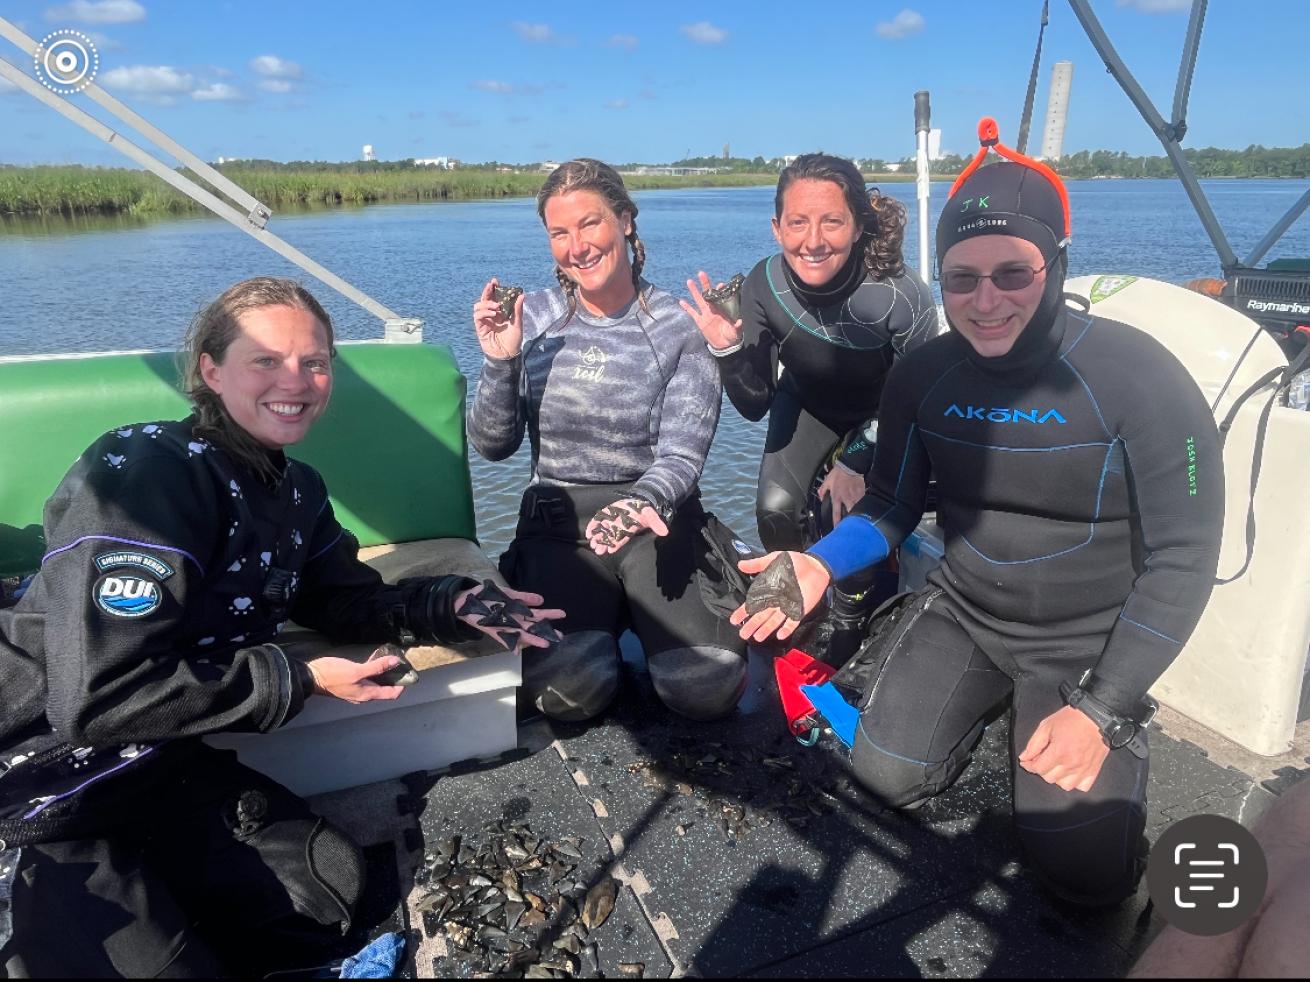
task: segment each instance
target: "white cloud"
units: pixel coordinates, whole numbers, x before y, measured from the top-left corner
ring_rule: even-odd
[[[258,83],[258,87],[262,90],[269,92],[280,94],[288,93],[293,91],[294,87],[293,83],[285,79],[271,78],[267,78]]]
[[[498,93],[509,93],[514,91],[514,86],[506,82],[494,80],[478,80],[471,83],[471,87],[480,91]]]
[[[146,8],[136,0],[74,0],[66,6],[52,8],[46,11],[46,19],[52,21],[69,21],[92,24],[120,24],[137,22],[146,19]]]
[[[1189,10],[1192,5],[1192,0],[1117,0],[1117,6],[1133,8],[1140,12],[1150,14],[1179,12]]]
[[[605,108],[617,110],[623,110],[628,108],[629,104],[627,99],[622,98],[619,98],[608,101]]]
[[[533,24],[520,21],[516,21],[511,24],[512,29],[521,39],[530,43],[550,43],[556,40],[553,32],[550,26],[545,24]]]
[[[720,44],[728,38],[728,32],[707,21],[702,21],[692,24],[682,26],[679,31],[686,37],[696,43],[703,44]]]
[[[169,66],[132,66],[112,69],[100,75],[98,81],[107,88],[126,92],[153,101],[170,104],[176,96],[187,94],[193,89],[195,81],[193,75]]]
[[[606,43],[607,46],[624,48],[628,50],[633,50],[638,46],[639,40],[635,35],[627,34],[615,34],[610,37]]]
[[[880,22],[874,30],[878,36],[887,39],[901,39],[922,32],[926,23],[922,15],[911,9],[902,9],[891,21]]]
[[[250,67],[255,73],[267,78],[284,79],[300,79],[303,75],[303,70],[299,64],[278,57],[274,55],[262,55],[251,60]]]
[[[215,101],[224,102],[241,101],[244,97],[240,90],[227,83],[217,82],[205,85],[192,91],[191,95],[193,99],[200,101]]]

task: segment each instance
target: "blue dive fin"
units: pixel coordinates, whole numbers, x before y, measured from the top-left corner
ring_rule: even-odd
[[[859,717],[858,710],[845,701],[836,688],[829,682],[821,685],[803,685],[800,690],[827,722],[834,733],[848,748],[852,747]]]

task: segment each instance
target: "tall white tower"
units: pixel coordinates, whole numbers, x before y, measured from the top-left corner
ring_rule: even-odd
[[[1073,63],[1069,61],[1060,61],[1053,66],[1044,134],[1040,155],[1043,159],[1054,160],[1062,157],[1062,147],[1067,118],[1073,71]]]
[[[362,149],[362,160],[367,161],[376,161],[376,156],[373,145],[364,145]]]

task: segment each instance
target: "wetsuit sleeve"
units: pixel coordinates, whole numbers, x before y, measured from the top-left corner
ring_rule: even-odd
[[[520,393],[520,381],[523,370],[523,358],[521,354],[511,359],[484,358],[474,400],[467,417],[467,429],[469,440],[480,455],[491,461],[503,460],[513,455],[519,448],[524,438],[526,415]]]
[[[44,643],[48,682],[47,718],[62,738],[78,744],[154,741],[224,730],[270,730],[299,711],[307,692],[304,681],[278,647],[266,644],[238,650],[220,667],[194,665],[176,638],[199,618],[220,506],[206,472],[180,459],[147,456],[114,469],[101,463],[102,444],[90,450],[51,501],[47,514],[47,536],[51,548],[40,570],[48,598]]]
[[[905,299],[904,308],[898,303],[894,322],[890,325],[893,331],[891,342],[897,356],[907,354],[935,336],[939,325],[936,305],[930,289],[920,277],[907,268],[905,274],[897,279],[896,286]]]
[[[733,405],[743,417],[753,421],[761,420],[768,413],[774,397],[777,374],[777,343],[767,321],[766,305],[768,287],[758,265],[747,278],[742,291],[743,336],[741,344],[725,353],[715,355],[724,389]]]
[[[649,501],[666,516],[688,497],[698,482],[718,424],[722,392],[719,375],[709,352],[697,332],[681,348],[676,369],[665,389],[662,407],[659,414],[659,430],[653,463],[632,487],[635,495]]]
[[[323,502],[314,531],[300,586],[291,614],[297,624],[316,630],[335,641],[366,643],[400,642],[450,643],[476,638],[479,632],[455,618],[454,597],[459,591],[477,585],[475,580],[457,576],[408,578],[395,585],[385,583],[378,573],[358,558],[358,542],[336,519],[329,500],[320,485]]]
[[[1129,373],[1119,372],[1121,391],[1113,396],[1125,408],[1117,427],[1127,458],[1143,550],[1140,571],[1109,638],[1088,689],[1121,714],[1132,715],[1152,684],[1167,669],[1190,637],[1212,593],[1219,555],[1224,513],[1224,485],[1222,453],[1211,411],[1190,375],[1172,355],[1152,343]]]
[[[892,282],[897,295],[888,322],[891,343],[896,356],[903,356],[937,335],[938,322],[936,305],[928,287],[913,271],[908,270]],[[853,473],[868,474],[873,464],[874,446],[876,441],[877,417],[864,424],[847,439],[838,462]]]
[[[923,395],[917,381],[922,372],[912,361],[897,361],[889,374],[882,398],[874,463],[867,480],[867,492],[844,520],[807,552],[822,561],[836,581],[844,579],[881,561],[914,531],[922,517],[931,470],[931,462],[917,425],[917,407]]]
[[[877,418],[869,420],[851,432],[846,438],[841,452],[837,458],[836,463],[855,474],[867,475],[873,466],[876,442]]]

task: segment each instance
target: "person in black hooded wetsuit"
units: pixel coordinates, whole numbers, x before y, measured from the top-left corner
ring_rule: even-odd
[[[725,389],[737,410],[750,421],[770,417],[758,482],[756,511],[760,540],[767,550],[803,549],[831,528],[864,492],[864,477],[872,464],[877,411],[886,374],[896,359],[937,333],[936,308],[927,285],[903,263],[901,249],[906,218],[903,206],[892,198],[866,190],[862,176],[850,161],[822,154],[806,154],[784,169],[777,185],[773,231],[782,252],[760,261],[747,276],[741,292],[741,320],[735,324],[703,298],[710,281],[705,273],[687,284],[696,305],[682,304],[696,320],[716,359]],[[873,579],[867,573],[842,584],[833,596],[835,627],[854,638],[873,597],[858,601]],[[832,465],[819,490],[823,514],[810,516],[812,487],[817,476],[830,461]]]
[[[835,677],[837,687],[853,694],[859,714],[851,752],[852,771],[869,791],[893,806],[910,806],[948,787],[964,768],[989,716],[1010,701],[1016,826],[1031,865],[1048,887],[1070,900],[1091,904],[1114,903],[1133,890],[1140,872],[1148,759],[1145,726],[1147,691],[1189,639],[1212,590],[1222,530],[1224,495],[1220,446],[1210,410],[1188,371],[1154,338],[1065,303],[1067,199],[1054,172],[1001,147],[1008,160],[978,168],[995,136],[992,122],[977,160],[953,190],[938,225],[937,247],[950,332],[909,355],[894,368],[884,391],[876,459],[866,495],[836,530],[805,553],[785,553],[741,565],[744,572],[768,570],[733,617],[747,637],[788,636],[828,585],[880,560],[908,536],[920,521],[930,472],[940,481],[938,520],[945,534],[946,558],[898,621]]]
[[[488,599],[484,588],[459,576],[418,577],[390,586],[357,558],[357,543],[337,522],[320,474],[282,451],[302,438],[327,405],[332,383],[332,323],[314,297],[291,281],[262,278],[237,283],[200,314],[190,335],[185,383],[197,414],[185,420],[129,424],[105,433],[78,459],[46,505],[44,526],[48,552],[24,597],[0,617],[0,977],[207,977],[262,974],[300,956],[318,931],[341,938],[362,891],[363,857],[357,845],[282,786],[199,740],[207,732],[270,732],[290,720],[316,695],[355,703],[399,697],[404,690],[377,677],[403,663],[389,652],[362,664],[320,644],[288,646],[278,634],[290,618],[339,642],[459,641],[478,637],[482,616],[460,613],[468,599]],[[525,643],[544,647],[546,639],[524,634]]]

